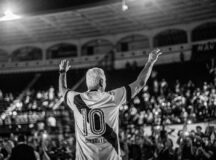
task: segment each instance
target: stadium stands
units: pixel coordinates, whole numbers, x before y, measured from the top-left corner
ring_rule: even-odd
[[[216,67],[215,63],[216,41],[216,22],[214,18],[214,7],[211,11],[202,1],[195,2],[184,0],[176,2],[170,2],[170,5],[164,5],[170,12],[175,13],[171,8],[177,3],[180,7],[175,10],[182,10],[186,13],[177,12],[172,20],[172,16],[162,10],[153,14],[151,9],[155,9],[151,2],[145,12],[138,4],[133,6],[132,1],[128,2],[132,9],[124,14],[120,13],[116,4],[87,9],[82,9],[77,12],[70,11],[32,18],[24,19],[27,30],[37,33],[33,39],[31,34],[17,34],[11,35],[11,39],[5,34],[5,41],[0,38],[0,160],[7,160],[15,143],[17,143],[17,135],[21,133],[27,135],[27,141],[43,158],[44,154],[44,144],[49,157],[54,160],[61,159],[68,160],[75,159],[75,141],[73,113],[64,103],[58,92],[58,67],[60,60],[65,58],[70,59],[72,68],[68,73],[68,87],[73,88],[75,84],[80,83],[76,89],[78,91],[85,91],[86,87],[82,79],[87,69],[94,66],[102,67],[105,71],[107,78],[107,91],[130,83],[134,80],[145,63],[149,52],[152,48],[159,47],[164,53],[157,63],[151,77],[146,86],[138,95],[127,104],[120,108],[120,129],[121,151],[123,160],[139,160],[143,159],[152,160],[188,160],[192,159],[203,160],[216,160],[216,154]],[[118,17],[111,23],[109,19],[114,15]],[[78,29],[70,30],[74,22]],[[6,25],[1,28],[8,30],[13,29]],[[101,12],[104,12],[105,22],[101,17]],[[213,18],[204,18],[211,14]],[[148,17],[147,13],[153,16]],[[191,18],[187,14],[195,17]]]

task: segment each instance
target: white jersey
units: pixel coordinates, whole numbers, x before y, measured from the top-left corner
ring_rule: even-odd
[[[65,97],[65,101],[69,107],[73,110],[75,122],[76,148],[76,160],[121,160],[120,154],[119,137],[118,135],[119,131],[119,107],[126,102],[127,97],[126,92],[128,89],[128,87],[124,87],[108,92],[92,91],[81,93],[75,92],[70,90],[66,92]]]

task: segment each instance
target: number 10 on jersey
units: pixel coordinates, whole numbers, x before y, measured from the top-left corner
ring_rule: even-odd
[[[88,123],[89,123],[90,129],[92,133],[96,135],[100,135],[104,134],[106,130],[106,126],[104,118],[104,114],[102,110],[100,109],[93,109],[89,111],[89,112],[88,114],[86,109],[82,109],[81,111],[83,118],[83,132],[86,137],[88,135],[87,124]]]

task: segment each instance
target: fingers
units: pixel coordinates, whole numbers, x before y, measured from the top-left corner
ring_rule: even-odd
[[[68,65],[69,65],[69,61],[66,59],[62,60],[61,59],[60,65],[64,66],[65,64]]]
[[[156,53],[160,52],[160,49],[158,48],[154,50],[156,51]]]
[[[63,67],[65,62],[63,61],[65,60],[62,60],[59,65],[59,67]]]
[[[155,50],[157,54],[160,52],[160,49],[156,48],[158,49]]]
[[[156,54],[160,51],[159,49],[155,49],[151,51],[151,53]]]
[[[67,71],[71,68],[70,61],[66,59],[65,59],[61,61],[59,67],[61,69],[63,69]]]
[[[61,60],[60,65],[61,66],[63,66],[65,62],[65,60]]]
[[[62,63],[64,66],[67,61],[65,58],[63,61],[62,59]]]
[[[70,61],[68,59],[66,62],[66,66],[69,70],[71,67],[70,63],[69,65]]]
[[[70,68],[69,61],[65,59],[63,61],[62,59],[59,65],[59,68],[62,69]]]
[[[158,56],[162,54],[162,51],[158,48],[153,51],[157,56],[158,54]]]
[[[160,50],[159,53],[156,55],[160,56],[162,53]]]
[[[66,66],[69,67],[70,67],[70,65],[69,62],[70,64],[69,60],[66,60]]]
[[[59,65],[60,68],[63,67],[63,61],[61,61]]]
[[[70,70],[71,66],[72,65],[67,65],[66,67],[66,71]]]

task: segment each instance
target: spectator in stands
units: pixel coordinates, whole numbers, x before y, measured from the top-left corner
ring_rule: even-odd
[[[129,149],[130,152],[129,153],[129,158],[135,160],[141,160],[142,157],[140,144],[139,141],[139,137],[134,135],[134,139],[133,139],[131,144],[130,142]]]
[[[3,160],[8,157],[8,153],[4,146],[6,146],[4,144],[4,140],[0,139],[0,160],[2,159]]]
[[[199,160],[211,160],[211,159],[213,155],[213,149],[211,144],[208,138],[209,137],[203,137],[203,138],[200,145],[198,146],[197,147],[195,154],[196,159]]]
[[[129,160],[129,153],[128,142],[126,132],[125,132],[122,130],[121,129],[119,136],[120,134],[120,144],[121,152],[121,156],[123,160]]]
[[[142,159],[148,160],[152,160],[155,156],[156,147],[154,143],[153,137],[151,136],[143,136],[142,152]]]
[[[216,139],[214,139],[212,146],[212,150],[213,154],[211,158],[211,160],[215,160],[216,158]]]
[[[13,147],[14,149],[14,145],[13,141],[9,140],[6,140],[4,144],[4,147],[7,153],[7,156],[5,156],[5,160],[8,160],[12,152]]]
[[[173,144],[172,140],[168,138],[168,136],[167,132],[163,129],[160,133],[160,134],[156,142],[157,155],[157,159],[160,160],[165,160],[172,159],[173,157],[174,152],[173,151]]]
[[[204,133],[202,131],[202,127],[200,126],[196,126],[196,135],[200,137],[203,137],[204,135]]]
[[[186,136],[185,138],[184,136],[180,142],[180,146],[178,150],[177,155],[178,160],[193,160],[195,156],[195,152],[194,154],[195,150],[193,149],[195,149],[192,143],[192,139],[191,141],[190,137]]]
[[[13,148],[10,159],[8,160],[37,160],[34,149],[30,146],[26,144],[26,137],[24,135],[20,135],[18,138],[18,142],[17,146]]]

